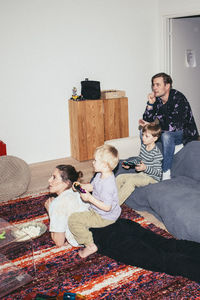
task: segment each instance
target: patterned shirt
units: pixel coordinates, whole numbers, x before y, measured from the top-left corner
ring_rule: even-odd
[[[139,160],[143,162],[146,166],[146,170],[143,172],[145,173],[153,178],[158,181],[160,181],[162,176],[162,164],[163,156],[159,148],[158,148],[156,144],[155,146],[152,150],[148,151],[146,150],[146,146],[143,144],[142,143],[140,150],[139,156],[137,157],[137,161]],[[135,163],[135,161],[134,159],[129,161]]]
[[[143,115],[143,119],[148,122],[152,122],[158,119],[160,124],[163,131],[176,131],[183,130],[183,143],[185,144],[190,141],[196,140],[198,136],[198,132],[192,112],[190,105],[185,96],[180,92],[171,88],[168,101],[163,105],[161,98],[157,97],[152,109],[146,109]]]

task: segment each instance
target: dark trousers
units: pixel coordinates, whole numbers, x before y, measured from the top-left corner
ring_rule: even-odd
[[[200,281],[200,244],[195,242],[183,240],[177,240],[173,238],[168,239],[156,234],[153,232],[128,219],[120,219],[115,223],[103,228],[91,228],[93,235],[94,241],[98,248],[98,253],[114,259],[119,262],[134,266],[137,266],[151,271],[162,272],[175,276],[180,275],[182,276],[198,282]]]

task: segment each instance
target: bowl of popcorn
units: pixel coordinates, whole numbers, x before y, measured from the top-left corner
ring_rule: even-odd
[[[12,234],[15,238],[17,242],[27,241],[31,239],[34,239],[39,237],[46,232],[47,228],[47,226],[42,222],[31,221],[31,222],[16,225],[14,229],[12,230]]]

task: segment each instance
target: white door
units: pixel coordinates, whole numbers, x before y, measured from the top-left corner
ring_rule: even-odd
[[[186,17],[184,18],[173,18],[169,20],[170,30],[169,36],[170,40],[169,59],[170,67],[171,71],[170,71],[173,81],[173,87],[183,93],[186,97],[191,105],[192,109],[199,132],[200,134],[200,17]]]

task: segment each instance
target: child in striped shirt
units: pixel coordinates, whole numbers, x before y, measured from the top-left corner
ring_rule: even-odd
[[[121,174],[116,177],[117,187],[118,187],[119,199],[120,205],[128,198],[133,191],[134,191],[135,187],[145,186],[152,183],[156,183],[161,180],[162,176],[162,164],[163,156],[160,150],[156,144],[156,142],[161,135],[161,128],[159,124],[153,123],[148,123],[143,127],[142,132],[142,144],[140,150],[139,156],[136,158],[128,162],[128,164],[125,160],[122,164],[122,168],[129,169],[133,165],[135,165],[135,173]]]

